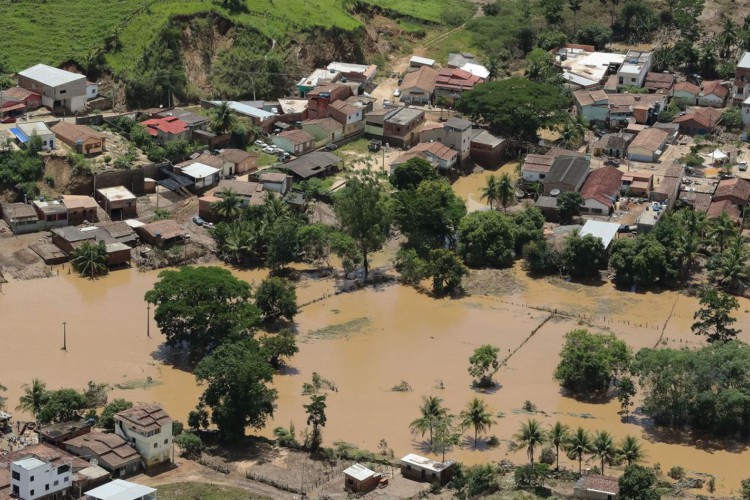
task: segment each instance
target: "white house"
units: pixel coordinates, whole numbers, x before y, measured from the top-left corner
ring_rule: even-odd
[[[200,189],[211,186],[218,183],[220,179],[221,169],[209,166],[199,162],[197,162],[182,168],[181,173],[193,179],[195,188]]]
[[[52,150],[56,148],[55,143],[55,134],[42,122],[31,122],[29,123],[18,123],[15,128],[12,128],[11,131],[22,144],[27,145],[30,139],[35,136],[39,137],[42,141],[42,150]]]
[[[140,484],[117,479],[93,489],[85,492],[86,498],[96,500],[157,500],[157,490]]]
[[[99,88],[98,83],[94,82],[88,81],[86,83],[86,95],[87,101],[98,97],[99,93]]]
[[[170,461],[170,457],[172,449],[172,420],[159,404],[151,404],[137,406],[120,412],[115,415],[115,433],[133,444],[138,451],[146,467],[150,467],[157,464]]]
[[[32,457],[12,462],[10,466],[11,477],[10,482],[12,494],[23,500],[33,500],[44,497],[56,498],[56,493],[60,493],[59,498],[64,498],[72,481],[72,467],[70,463],[55,465]]]
[[[18,73],[18,86],[42,95],[42,105],[50,109],[64,108],[74,113],[85,111],[87,96],[86,79],[85,75],[74,73],[42,64],[38,64]]]
[[[743,123],[746,125],[750,124],[750,97],[749,97],[743,101],[742,106],[742,115]]]
[[[632,86],[633,87],[642,87],[644,83],[646,75],[650,71],[652,63],[652,56],[650,52],[644,52],[632,50],[627,52],[624,60],[617,73],[617,85],[618,89],[624,87]]]

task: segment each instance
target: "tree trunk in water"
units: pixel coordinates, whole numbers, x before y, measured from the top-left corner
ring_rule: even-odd
[[[478,431],[476,427],[475,426],[475,431],[474,446],[476,450],[477,444]]]
[[[362,252],[363,256],[364,274],[364,282],[366,283],[368,277],[369,271],[369,265],[367,255],[367,251],[363,250]]]

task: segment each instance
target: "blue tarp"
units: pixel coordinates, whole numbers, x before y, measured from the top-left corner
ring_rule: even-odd
[[[29,139],[27,135],[22,131],[18,128],[11,128],[10,130],[16,137],[20,142],[25,143],[29,141]]]

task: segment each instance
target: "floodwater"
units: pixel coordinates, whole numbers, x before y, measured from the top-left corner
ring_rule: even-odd
[[[517,162],[511,161],[494,170],[486,170],[480,173],[474,173],[458,178],[452,185],[455,193],[460,197],[466,201],[468,211],[486,210],[489,205],[486,201],[481,199],[481,190],[486,184],[486,178],[491,175],[499,176],[504,173],[509,173],[513,179],[517,178],[518,174],[516,170]]]
[[[384,438],[397,456],[411,451],[424,452],[425,442],[409,433],[408,423],[417,417],[422,396],[437,395],[452,412],[458,413],[474,395],[485,399],[493,411],[503,413],[489,433],[499,436],[502,445],[494,449],[474,448],[468,430],[464,448],[447,453],[448,458],[473,463],[507,458],[524,461],[524,452],[510,452],[507,446],[521,423],[530,417],[520,410],[527,399],[540,410],[533,416],[548,426],[559,420],[573,427],[611,431],[618,440],[630,433],[640,438],[650,463],[660,463],[663,471],[679,464],[692,473],[716,474],[718,494],[730,494],[748,473],[737,464],[748,463],[750,452],[745,445],[695,442],[683,434],[661,435],[640,415],[622,424],[616,401],[602,404],[583,403],[562,396],[552,376],[564,334],[584,321],[594,330],[610,329],[635,348],[652,347],[663,341],[672,346],[699,346],[699,339],[689,332],[696,300],[674,293],[626,293],[615,290],[610,284],[583,286],[559,280],[529,280],[518,267],[499,275],[508,294],[489,297],[470,296],[460,300],[436,299],[396,283],[326,298],[307,305],[296,319],[300,350],[285,373],[275,377],[274,386],[280,392],[275,417],[261,433],[270,437],[273,428],[293,422],[299,431],[305,424],[301,386],[310,379],[313,371],[334,382],[338,390],[328,395],[328,423],[323,433],[327,445],[339,439],[373,451]],[[134,401],[160,401],[173,417],[184,422],[201,392],[190,373],[163,363],[162,338],[153,322],[146,337],[146,306],[142,296],[156,281],[158,273],[123,269],[93,283],[62,271],[60,277],[5,284],[0,300],[3,347],[0,351],[0,381],[8,387],[8,407],[12,411],[21,393],[21,385],[36,377],[48,382],[48,388],[83,387],[88,380],[117,384],[142,381],[150,377],[161,384],[145,388],[113,390],[109,397],[124,397]],[[467,370],[469,357],[475,348],[488,342],[499,347],[502,358],[510,356],[496,376],[500,387],[486,394],[472,390]],[[300,304],[333,293],[332,280],[303,281],[298,292]],[[744,341],[750,341],[750,302],[742,301],[738,321]],[[569,317],[549,319],[531,338],[529,334],[550,315],[545,309],[556,309]],[[264,272],[237,272],[240,277],[249,281],[263,279]],[[391,388],[403,380],[414,389],[410,392],[393,392]],[[67,322],[67,352],[62,350],[62,322]],[[561,463],[574,469],[577,465],[562,456]],[[383,254],[374,260],[386,263]]]

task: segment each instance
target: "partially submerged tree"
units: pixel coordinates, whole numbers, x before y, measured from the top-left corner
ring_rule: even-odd
[[[567,442],[565,448],[570,458],[578,461],[579,465],[579,474],[582,474],[582,462],[585,455],[591,452],[592,446],[591,438],[588,432],[582,428],[580,426]]]
[[[481,388],[493,387],[495,383],[492,377],[499,370],[500,364],[498,357],[499,348],[486,344],[477,348],[469,359],[470,366],[468,370],[470,375],[475,378],[474,385]]]
[[[531,465],[534,466],[534,452],[536,448],[541,446],[547,441],[547,437],[539,422],[534,419],[529,419],[527,422],[522,424],[518,432],[514,437],[519,447],[525,448]]]
[[[322,433],[321,428],[326,425],[327,418],[325,414],[327,394],[320,395],[311,395],[311,399],[309,404],[303,405],[308,416],[307,420],[307,424],[312,426],[312,431],[309,440],[308,447],[312,452],[316,452],[322,442]]]
[[[696,320],[691,327],[695,334],[705,336],[708,343],[719,342],[726,342],[735,338],[740,330],[730,327],[737,321],[731,314],[740,307],[737,299],[721,291],[716,290],[712,288],[705,288],[700,295],[700,309],[694,313],[694,319]]]
[[[265,320],[270,321],[274,321],[282,317],[291,322],[298,311],[296,291],[293,283],[288,280],[277,277],[270,277],[262,281],[255,294],[256,305],[260,310]]]
[[[278,370],[285,362],[285,358],[290,358],[299,351],[294,334],[290,331],[283,331],[274,335],[268,334],[261,339],[261,345],[267,356],[269,362],[274,369]]]
[[[495,422],[492,414],[489,410],[485,401],[478,398],[473,398],[467,405],[465,409],[460,413],[461,423],[464,429],[470,428],[474,428],[474,445],[476,449],[478,438],[478,433],[490,429]]]
[[[564,388],[577,394],[588,395],[607,393],[614,380],[628,369],[632,360],[632,352],[626,343],[611,334],[593,334],[584,329],[576,329],[567,333],[565,337],[565,343],[561,352],[560,361],[554,373],[554,377],[559,381]]]
[[[89,276],[92,280],[97,276],[108,273],[108,257],[106,247],[104,241],[100,241],[97,243],[92,243],[85,241],[71,252],[71,261],[73,268],[83,276]]]
[[[441,418],[447,416],[447,409],[442,406],[443,399],[435,396],[423,397],[423,404],[419,407],[420,417],[411,422],[409,426],[411,431],[415,434],[419,434],[423,437],[428,432],[430,439],[430,446],[433,442],[433,432],[437,422]]]

